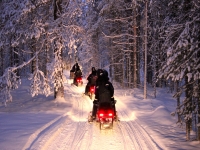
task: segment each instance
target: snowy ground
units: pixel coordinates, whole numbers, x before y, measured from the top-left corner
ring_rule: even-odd
[[[29,96],[27,82],[23,80],[22,85],[19,89],[13,91],[13,102],[8,104],[6,108],[0,103],[0,150],[143,150],[154,150],[158,149],[171,150],[195,150],[200,149],[200,143],[196,141],[185,141],[185,134],[184,130],[176,126],[176,117],[171,117],[170,114],[175,108],[176,104],[176,100],[172,99],[171,94],[167,93],[166,89],[160,89],[158,90],[156,99],[152,97],[154,91],[148,90],[148,99],[144,100],[142,89],[126,90],[115,87],[115,98],[117,101],[116,107],[121,122],[114,122],[114,129],[100,130],[97,122],[91,124],[87,122],[88,113],[92,108],[92,100],[82,94],[85,88],[85,81],[83,87],[78,87],[71,85],[72,80],[66,79],[65,86],[65,101],[53,100],[53,96],[45,97],[40,95],[33,98]],[[66,72],[66,76],[68,79],[68,75]]]

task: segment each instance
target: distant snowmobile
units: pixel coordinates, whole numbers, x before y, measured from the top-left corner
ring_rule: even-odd
[[[75,84],[77,86],[82,86],[83,84],[82,77],[78,77],[74,79],[74,83],[72,84]]]
[[[113,128],[113,122],[115,121],[119,121],[117,114],[117,112],[115,112],[113,105],[115,105],[116,101],[116,99],[114,102],[108,103],[96,104],[98,107],[96,115],[96,119],[95,119],[99,124],[100,130],[108,128]],[[91,111],[88,117],[88,122],[93,122],[92,113]]]

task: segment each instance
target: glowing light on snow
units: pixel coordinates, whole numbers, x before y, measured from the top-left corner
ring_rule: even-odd
[[[120,121],[128,121],[126,122],[130,121],[134,121],[136,118],[135,114],[136,113],[132,112],[128,114],[124,114],[123,112],[119,112],[118,114]],[[121,117],[122,116],[124,117]]]

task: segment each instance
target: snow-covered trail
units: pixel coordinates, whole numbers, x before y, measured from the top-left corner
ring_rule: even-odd
[[[81,87],[77,87],[71,84],[69,79],[65,84],[65,99],[74,105],[70,111],[55,119],[41,128],[36,131],[29,139],[23,149],[46,150],[100,150],[108,150],[112,149],[119,150],[141,150],[145,149],[152,150],[161,149],[154,139],[145,130],[140,124],[139,121],[131,110],[127,109],[127,107],[118,99],[116,106],[120,118],[120,122],[114,122],[113,129],[99,130],[99,124],[95,122],[91,123],[88,123],[87,120],[88,115],[92,108],[92,100],[82,94],[84,90],[85,85]],[[117,95],[114,96],[117,98]]]

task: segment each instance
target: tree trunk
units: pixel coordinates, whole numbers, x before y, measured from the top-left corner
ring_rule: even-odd
[[[184,114],[189,116],[186,118],[186,140],[190,140],[190,134],[191,128],[192,118],[189,117],[190,113],[192,113],[192,108],[191,110],[192,104],[192,100],[189,94],[190,88],[190,86],[188,82],[188,76],[185,76],[185,83],[186,87],[185,92],[186,101],[189,101],[184,105],[186,106],[184,106],[186,110],[186,114]]]
[[[136,10],[136,6],[134,1],[133,4],[134,2],[133,7],[133,36],[134,34],[133,39],[134,37],[133,44],[133,87],[136,88],[137,88],[137,80],[138,82],[137,75],[138,70],[137,65],[138,67],[137,62],[137,19],[136,19],[137,17],[136,12],[137,14]]]
[[[0,66],[0,76],[4,75],[3,74],[4,66],[4,61],[3,57],[4,59],[3,51],[4,53],[3,48],[0,48],[0,61],[1,59]]]
[[[144,42],[145,46],[145,56],[144,60],[145,58],[144,62],[145,60],[144,67],[145,65],[144,70],[144,99],[148,98],[147,97],[147,10],[148,0],[146,0],[145,5],[145,44]]]
[[[180,92],[179,85],[179,81],[176,81],[176,91],[177,93]],[[180,95],[178,95],[177,100],[177,108],[180,109]],[[181,117],[179,111],[178,114],[178,122],[181,122]]]
[[[35,38],[32,38],[31,41],[31,47],[32,55],[31,53],[32,57],[31,55],[32,58],[35,54],[36,52],[36,42]],[[31,68],[33,74],[36,69],[36,58],[34,58],[32,62],[32,65]]]
[[[9,47],[9,67],[13,67],[14,62],[13,57],[14,59],[13,54],[13,50],[12,43],[11,43],[13,35],[10,35],[10,39],[8,40],[10,40]]]
[[[190,131],[191,127],[190,129],[191,125],[191,122],[192,121],[188,120],[186,122],[186,140],[189,141],[190,139]]]
[[[114,70],[114,66],[113,63],[114,65],[113,54],[111,54],[111,64],[113,65],[110,65],[110,72],[111,82],[113,82],[114,76],[114,72],[113,74]]]
[[[62,68],[61,69],[61,70],[56,73],[56,77],[54,83],[54,98],[60,97],[64,97],[64,93],[63,78],[63,66],[64,65],[60,64]],[[54,20],[58,19],[60,16],[62,12],[62,0],[55,0],[54,3]],[[55,42],[54,49],[55,55],[59,55],[54,57],[57,57],[57,59],[62,59],[62,53],[63,55],[62,50],[62,48],[57,47],[62,45],[62,38],[56,38],[57,42],[58,42],[61,44],[57,45],[55,40]],[[58,85],[57,82],[61,82],[61,85]],[[62,27],[61,26],[62,23],[58,25],[58,27]],[[57,80],[61,80],[62,81],[57,81]],[[61,52],[59,52],[60,50]]]
[[[14,47],[14,65],[18,66],[19,64],[19,53],[18,48]],[[19,70],[16,70],[18,77],[19,75]]]
[[[198,120],[197,124],[199,124],[199,126],[197,126],[197,138],[199,142],[200,140],[200,91],[198,91],[197,103],[198,105]],[[200,87],[200,80],[198,80],[198,87]]]

